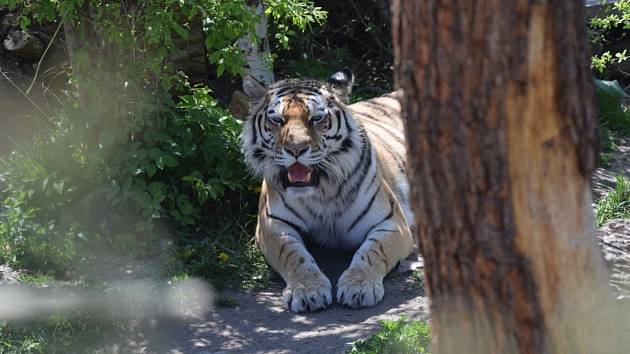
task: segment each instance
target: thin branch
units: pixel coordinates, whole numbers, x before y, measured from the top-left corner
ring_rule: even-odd
[[[350,2],[360,20],[363,24],[365,26],[366,30],[369,28],[368,24],[364,21],[363,15],[357,4],[356,4],[354,0],[350,0]],[[375,41],[379,47],[381,47],[384,51],[390,55],[391,55],[391,50],[384,45],[383,44],[379,39],[377,36],[372,33],[372,36]]]
[[[51,126],[49,127],[54,127],[54,125],[51,118],[21,89],[10,79],[2,69],[0,66],[0,74],[19,92],[42,114],[48,121],[44,122],[49,125]]]
[[[48,51],[51,47],[64,21],[60,20],[59,24],[56,29],[44,52],[41,57],[37,65],[35,73],[33,78],[29,86],[26,91],[26,95],[28,95],[37,79],[40,68],[43,61]]]

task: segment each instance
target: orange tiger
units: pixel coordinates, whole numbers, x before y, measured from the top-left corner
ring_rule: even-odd
[[[384,297],[383,278],[400,261],[412,252],[410,195],[406,169],[406,148],[399,102],[393,94],[346,105],[353,82],[353,74],[347,69],[336,73],[327,81],[307,79],[290,79],[278,81],[266,88],[251,77],[244,77],[244,88],[251,101],[250,113],[241,136],[243,153],[248,166],[263,179],[256,232],[256,239],[270,265],[282,276],[286,283],[283,293],[283,306],[295,312],[316,311],[328,307],[333,301],[331,283],[303,244],[308,239],[323,246],[356,250],[350,265],[343,273],[336,284],[336,298],[339,303],[355,308],[374,306]]]

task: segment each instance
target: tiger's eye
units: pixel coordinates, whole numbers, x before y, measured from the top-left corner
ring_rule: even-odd
[[[318,124],[325,120],[329,115],[330,114],[321,114],[323,115],[318,115],[312,116],[310,120],[312,124]]]
[[[284,119],[280,117],[268,117],[268,120],[272,123],[276,125],[280,126],[284,123]]]

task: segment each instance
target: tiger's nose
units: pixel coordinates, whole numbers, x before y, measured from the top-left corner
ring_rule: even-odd
[[[297,158],[303,154],[308,150],[309,146],[306,142],[302,144],[297,144],[285,145],[283,149],[293,156]]]

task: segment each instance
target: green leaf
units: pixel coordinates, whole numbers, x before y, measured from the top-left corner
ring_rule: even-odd
[[[187,30],[177,22],[173,22],[172,24],[172,28],[174,29],[176,33],[184,39],[188,39],[189,35]]]
[[[166,197],[165,193],[166,191],[166,186],[164,183],[155,181],[149,184],[148,187],[149,192],[153,198],[153,202],[155,203],[159,203],[163,201]]]
[[[177,199],[177,205],[181,214],[184,215],[191,215],[193,211],[193,206],[190,202],[188,196],[184,195],[180,195]]]
[[[168,167],[172,168],[177,166],[177,159],[171,155],[162,155],[163,163]]]
[[[144,166],[148,176],[151,177],[156,173],[157,169],[155,165],[151,164],[148,164]]]

